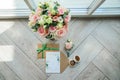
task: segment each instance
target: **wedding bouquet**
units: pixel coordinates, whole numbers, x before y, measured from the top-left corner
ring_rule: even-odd
[[[28,23],[29,25],[33,30],[34,31],[38,32],[40,35],[48,39],[55,39],[63,37],[67,32],[68,30],[68,22],[69,22],[71,17],[70,17],[69,13],[70,11],[66,8],[62,7],[58,2],[49,3],[51,2],[48,3],[48,2],[41,3],[41,1],[38,5],[37,9],[32,11],[32,12],[29,17],[29,21]]]

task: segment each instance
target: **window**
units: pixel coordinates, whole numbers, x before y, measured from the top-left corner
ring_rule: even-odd
[[[105,17],[106,16],[120,16],[120,0],[76,0],[72,1],[68,0],[55,0],[61,3],[60,4],[70,9],[71,11],[71,15],[74,16],[86,17],[97,16],[101,16],[99,17],[103,16]],[[28,16],[30,13],[30,9],[34,8],[35,9],[38,4],[39,1],[49,1],[47,0],[3,0],[1,4],[0,2],[0,18],[23,18],[28,17]]]

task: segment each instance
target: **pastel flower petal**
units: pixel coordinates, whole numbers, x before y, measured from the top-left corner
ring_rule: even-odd
[[[45,29],[43,27],[39,27],[38,30],[38,31],[41,36],[44,36],[46,33]]]

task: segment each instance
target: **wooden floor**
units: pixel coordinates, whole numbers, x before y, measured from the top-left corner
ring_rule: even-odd
[[[80,63],[73,68],[68,67],[63,73],[59,74],[46,74],[45,71],[45,65],[44,60],[39,60],[36,58],[37,54],[36,51],[38,42],[39,43],[44,43],[48,41],[40,37],[38,33],[35,33],[31,31],[27,24],[28,20],[26,19],[3,20],[0,20],[0,80],[120,80],[120,19],[112,18],[105,18],[97,19],[99,18],[90,19],[72,18],[71,22],[69,24],[69,31],[67,35],[63,38],[57,41],[56,43],[60,43],[60,50],[64,51],[63,48],[65,40],[70,39],[72,39],[75,45],[72,51],[71,52],[71,56],[68,58],[70,59],[74,58],[75,55],[80,55],[81,59]]]

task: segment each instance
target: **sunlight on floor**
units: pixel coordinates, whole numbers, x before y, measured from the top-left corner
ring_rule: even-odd
[[[15,22],[0,22],[0,34],[6,31],[13,26]],[[6,25],[5,26],[5,24],[6,24]]]
[[[10,45],[0,45],[0,62],[6,62],[13,61],[14,57],[14,46]]]

